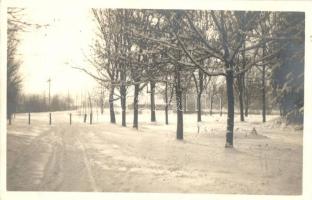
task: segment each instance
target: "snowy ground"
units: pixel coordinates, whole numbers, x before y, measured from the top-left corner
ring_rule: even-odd
[[[272,194],[295,195],[301,194],[302,170],[302,131],[287,127],[281,127],[276,124],[277,116],[268,116],[267,124],[262,124],[260,115],[249,116],[245,122],[239,122],[238,116],[235,120],[235,132],[234,149],[224,149],[225,139],[226,117],[204,115],[199,134],[197,133],[196,114],[184,114],[185,130],[184,141],[176,141],[175,136],[175,115],[171,112],[170,119],[170,125],[164,125],[164,112],[157,111],[157,123],[151,123],[149,113],[145,112],[139,116],[139,131],[132,128],[132,112],[127,116],[128,128],[119,126],[120,115],[117,115],[117,125],[108,124],[107,110],[104,116],[94,116],[95,123],[91,125],[82,123],[82,117],[75,113],[73,117],[73,123],[70,127],[68,113],[63,112],[53,113],[52,127],[48,123],[48,113],[33,114],[31,125],[27,124],[27,114],[17,114],[12,125],[8,126],[7,145],[7,190],[36,191],[94,191],[117,192],[183,192],[245,194]],[[250,135],[254,127],[259,135]]]

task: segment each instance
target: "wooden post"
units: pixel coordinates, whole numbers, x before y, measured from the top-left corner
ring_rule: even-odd
[[[70,126],[72,123],[72,114],[70,112]]]
[[[31,115],[29,111],[28,116],[28,123],[30,126],[31,122]]]
[[[52,116],[50,112],[49,114],[49,122],[50,126],[52,122]]]

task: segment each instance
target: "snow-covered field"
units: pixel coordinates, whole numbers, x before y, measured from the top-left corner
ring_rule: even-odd
[[[199,132],[195,114],[184,114],[184,141],[175,140],[176,117],[174,113],[170,114],[169,126],[164,124],[164,115],[163,111],[157,111],[157,122],[151,123],[148,110],[139,116],[139,130],[132,129],[132,112],[127,115],[128,127],[120,127],[120,116],[117,114],[117,125],[110,124],[107,109],[103,116],[95,114],[93,125],[82,123],[83,118],[73,111],[73,124],[69,126],[69,115],[65,112],[53,113],[52,125],[48,125],[48,113],[32,114],[31,125],[28,125],[27,114],[18,114],[8,128],[7,141],[7,190],[22,191],[94,191],[117,192],[160,192],[254,194],[300,195],[302,188],[302,130],[297,130],[292,127],[281,127],[276,123],[278,116],[270,115],[267,123],[263,124],[260,115],[252,115],[246,118],[246,122],[239,122],[238,115],[235,121],[235,137],[233,149],[224,148],[225,140],[226,116],[212,115],[204,115]],[[258,135],[251,134],[254,127]]]

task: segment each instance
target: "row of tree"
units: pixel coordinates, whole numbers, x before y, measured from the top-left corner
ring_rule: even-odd
[[[110,121],[116,123],[114,107],[114,102],[119,100],[122,111],[122,125],[126,127],[126,109],[128,92],[133,92],[133,127],[138,128],[139,97],[145,87],[150,96],[151,121],[156,121],[155,106],[155,94],[156,88],[162,88],[165,104],[166,123],[168,123],[168,110],[172,102],[175,104],[177,116],[177,139],[183,139],[183,103],[187,91],[196,91],[198,113],[197,120],[201,122],[201,102],[203,91],[208,87],[212,87],[211,91],[224,91],[219,93],[221,100],[227,102],[227,112],[226,147],[233,147],[234,109],[234,99],[237,98],[240,112],[240,119],[244,122],[244,117],[248,115],[248,108],[253,101],[252,94],[255,88],[260,89],[261,96],[263,121],[266,121],[267,94],[270,94],[279,107],[281,116],[285,117],[289,122],[302,122],[303,118],[304,38],[305,18],[304,13],[284,12],[211,11],[199,10],[149,10],[127,9],[91,9],[98,28],[95,41],[90,52],[89,61],[94,68],[79,68],[99,82],[100,88],[106,88],[109,93]],[[21,78],[18,72],[20,64],[17,54],[18,39],[17,32],[29,25],[18,20],[19,9],[8,9],[8,65],[7,84],[8,120],[15,111],[21,84]]]
[[[133,127],[138,128],[138,101],[140,93],[147,85],[151,100],[151,121],[155,121],[155,84],[164,86],[166,122],[168,123],[168,108],[174,96],[177,116],[177,139],[183,139],[183,94],[193,86],[197,95],[198,121],[201,121],[201,97],[207,81],[214,77],[224,77],[220,84],[224,83],[224,88],[226,92],[227,114],[226,147],[233,147],[234,109],[234,102],[235,90],[238,97],[240,113],[240,119],[244,122],[244,116],[248,116],[248,106],[252,100],[249,94],[254,86],[260,82],[263,121],[266,122],[266,101],[268,90],[274,93],[276,103],[280,106],[281,115],[287,117],[294,111],[297,119],[303,116],[303,73],[304,41],[304,13],[258,12],[236,11],[170,10],[107,9],[91,9],[98,27],[97,38],[92,48],[89,61],[95,68],[79,68],[97,80],[99,84],[108,89],[109,93],[110,116],[111,122],[115,124],[114,101],[119,100],[122,110],[122,125],[126,127],[126,99],[128,88],[133,86],[133,116]],[[249,84],[256,79],[255,84]]]

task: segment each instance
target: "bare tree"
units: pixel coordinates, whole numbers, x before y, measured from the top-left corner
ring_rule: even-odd
[[[179,44],[183,51],[190,61],[189,65],[201,70],[204,73],[209,76],[225,76],[226,80],[227,96],[228,101],[227,105],[228,113],[226,139],[226,147],[233,147],[234,108],[234,92],[233,87],[235,78],[249,70],[250,68],[259,63],[276,56],[279,50],[270,53],[269,55],[258,57],[258,51],[262,45],[275,41],[275,37],[258,34],[254,34],[255,30],[260,22],[270,15],[264,15],[260,12],[236,12],[214,11],[184,11],[182,15],[186,18],[179,23],[179,28],[182,29],[188,26],[190,31],[189,35],[198,40],[202,44],[195,47],[189,44],[189,38],[182,34],[175,33],[176,38],[179,42]],[[244,69],[237,68],[237,60],[238,54],[243,51],[244,51],[252,57],[249,62],[244,65]],[[199,62],[206,57],[213,57],[220,61],[220,66],[216,65],[213,69],[204,65]],[[181,13],[174,13],[168,16],[168,21],[177,22],[177,16],[181,17]],[[197,25],[201,20],[206,20],[208,29],[203,30]],[[248,47],[242,49],[244,41],[249,41]]]
[[[126,103],[127,87],[134,86],[134,127],[138,127],[138,96],[144,85],[150,83],[151,95],[151,121],[156,120],[154,100],[155,83],[164,82],[166,87],[165,100],[167,106],[168,100],[168,84],[174,86],[177,111],[177,139],[183,139],[183,103],[186,99],[185,95],[193,76],[197,93],[198,121],[201,121],[201,94],[204,87],[202,81],[204,77],[224,76],[225,80],[227,101],[227,112],[226,147],[233,147],[234,111],[234,86],[237,85],[241,121],[244,121],[244,107],[248,110],[249,100],[249,93],[247,89],[248,83],[246,74],[255,66],[264,66],[271,64],[283,47],[273,48],[268,51],[261,51],[266,47],[271,46],[281,40],[290,38],[278,35],[283,30],[278,28],[277,20],[272,20],[273,16],[271,12],[214,11],[164,10],[132,10],[119,9],[115,10],[93,10],[101,31],[105,35],[101,49],[103,63],[99,66],[109,66],[116,71],[117,79],[111,77],[105,78],[106,71],[103,77],[99,78],[100,82],[119,87],[122,112],[122,125],[126,126]],[[267,29],[261,31],[261,24],[271,22]],[[222,107],[222,96],[219,95],[220,103]],[[110,17],[99,17],[111,13]],[[174,78],[168,82],[167,76]],[[263,70],[263,74],[268,73],[267,70]],[[266,93],[265,87],[262,94]],[[109,37],[107,32],[112,33]]]
[[[7,119],[9,120],[9,124],[11,124],[12,114],[16,112],[18,100],[21,90],[22,77],[21,76],[19,70],[21,62],[18,58],[18,46],[20,42],[18,35],[20,31],[23,31],[28,24],[24,23],[21,19],[23,15],[23,9],[13,8],[8,8],[8,18],[7,41]]]

